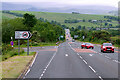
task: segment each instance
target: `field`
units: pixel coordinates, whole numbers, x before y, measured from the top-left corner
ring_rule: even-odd
[[[83,14],[79,14],[65,13],[58,13],[44,12],[35,12],[21,11],[11,11],[11,12],[15,13],[26,14],[24,13],[29,13],[35,15],[37,19],[42,18],[46,19],[50,22],[53,20],[58,22],[62,24],[63,25],[65,25],[69,27],[76,27],[80,25],[82,26],[91,27],[100,27],[100,25],[94,24],[89,22],[85,22],[71,23],[64,23],[64,20],[69,19],[74,19],[81,20],[85,19],[87,21],[91,19],[92,20],[107,20],[107,19],[103,17],[106,15],[97,15]],[[13,18],[17,17],[12,15],[5,13],[2,15],[4,20],[4,18]],[[112,21],[111,25],[112,24],[114,26],[116,26],[118,24],[117,21]]]

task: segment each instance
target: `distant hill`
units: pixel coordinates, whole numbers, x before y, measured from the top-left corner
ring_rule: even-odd
[[[116,16],[118,16],[118,11],[110,11],[109,14]]]
[[[66,5],[63,7],[59,7],[55,6],[49,7],[54,4],[49,5],[48,3],[44,4],[46,3],[40,3],[39,6],[35,6],[28,4],[30,5],[26,4],[28,5],[24,4],[12,3],[2,3],[2,9],[5,10],[14,10],[29,11],[35,11],[46,12],[50,12],[63,13],[67,13],[78,12],[82,14],[107,14],[111,11],[113,11],[117,10],[117,8],[109,6],[95,5],[78,5],[80,6],[76,5],[72,6],[70,5]]]

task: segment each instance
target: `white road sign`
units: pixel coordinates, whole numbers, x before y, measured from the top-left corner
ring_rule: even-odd
[[[31,31],[15,31],[15,39],[28,39],[32,36],[30,32]]]
[[[78,35],[74,35],[74,38],[78,38]]]

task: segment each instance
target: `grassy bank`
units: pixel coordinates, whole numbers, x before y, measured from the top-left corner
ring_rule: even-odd
[[[30,55],[28,56],[27,57],[25,52],[19,56],[15,56],[8,59],[4,61],[0,62],[1,64],[2,62],[2,78],[16,78],[20,75],[22,71],[30,61],[32,58],[34,53],[35,55],[35,52],[30,52]],[[6,67],[6,65],[7,65],[7,66]]]

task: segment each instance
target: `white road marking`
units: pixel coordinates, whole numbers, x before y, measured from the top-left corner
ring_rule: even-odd
[[[120,63],[118,60],[113,60],[114,62],[119,63]]]
[[[105,55],[106,58],[111,59],[110,57],[106,56]]]
[[[76,54],[79,55],[79,53]]]
[[[68,55],[69,54],[65,54],[66,58]]]
[[[30,69],[28,69],[27,74],[26,72],[25,77],[30,71]]]
[[[82,61],[86,64],[88,63],[84,60]]]
[[[97,76],[102,80],[103,80],[101,76]]]
[[[35,61],[38,54],[38,52],[37,52],[33,61],[30,66],[31,67],[32,67]],[[29,68],[24,77],[24,79],[29,72],[30,72],[30,68]]]
[[[93,56],[93,54],[88,54],[91,56]]]
[[[89,67],[95,74],[96,72],[90,65]]]
[[[82,59],[83,59],[81,56],[79,57]]]
[[[41,74],[41,78],[43,75],[44,74]]]
[[[37,52],[35,56],[35,57],[31,65],[31,67],[32,67],[35,61],[38,54]]]
[[[40,80],[46,71],[48,67],[51,63],[57,52],[57,50],[52,57],[47,65],[43,71],[43,72],[39,78]]]
[[[94,69],[90,66],[89,67],[101,80],[103,80],[101,76],[98,75]],[[87,63],[87,61],[85,61],[77,52],[77,56],[78,54],[79,56],[85,63],[85,64],[89,65]],[[94,51],[96,53],[100,53],[98,54],[103,55],[101,53]],[[69,43],[68,43],[73,50],[75,51],[71,46]],[[93,51],[93,50],[92,49],[92,51]],[[93,56],[93,55],[92,54],[92,56]]]

